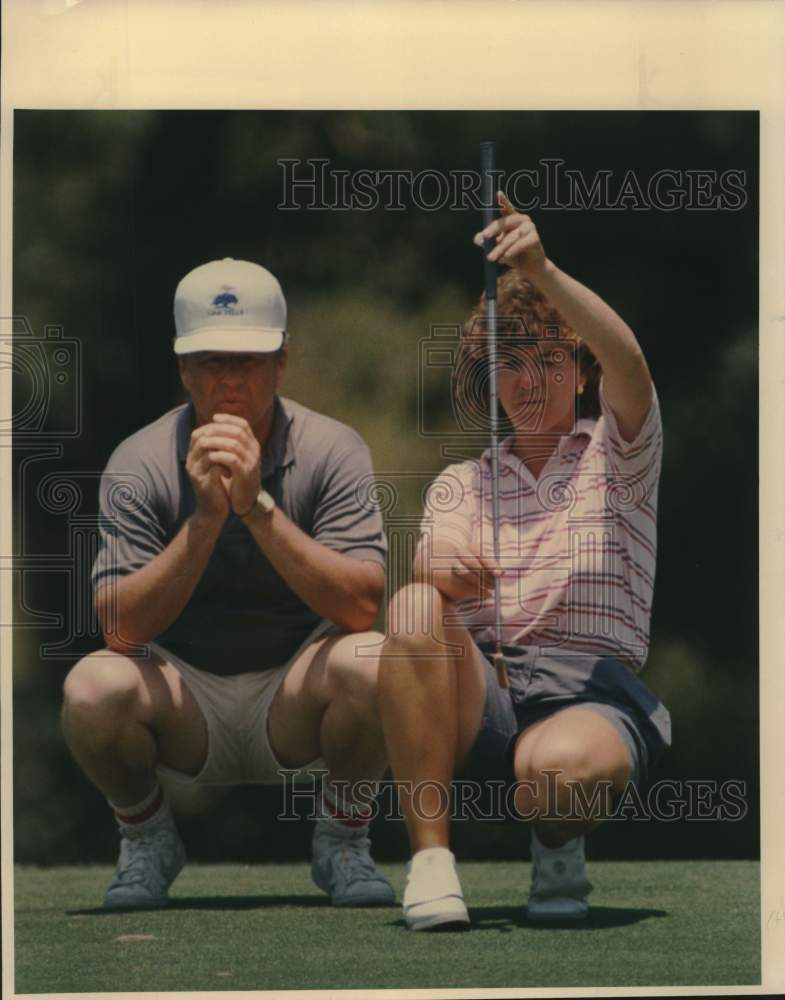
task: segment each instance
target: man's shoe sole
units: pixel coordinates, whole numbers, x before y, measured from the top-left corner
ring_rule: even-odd
[[[369,891],[367,895],[358,894],[354,896],[350,894],[339,900],[334,899],[330,887],[329,877],[324,876],[318,864],[312,861],[311,872],[311,878],[316,887],[329,896],[331,905],[337,907],[352,908],[379,907],[392,906],[396,904],[394,891],[390,885],[380,881],[377,891]]]
[[[328,884],[319,880],[312,872],[312,880],[316,887],[329,896],[331,905],[338,907],[356,907],[360,908],[367,907],[379,907],[392,906],[396,904],[394,892],[391,887],[366,895],[350,895],[338,900],[334,899]]]
[[[126,910],[133,910],[161,909],[166,907],[169,902],[168,898],[157,900],[108,900],[104,899],[103,908],[106,910],[117,910],[121,909]]]
[[[395,905],[396,901],[393,893],[380,893],[375,894],[351,896],[337,901],[330,900],[332,905],[338,907],[387,907]]]

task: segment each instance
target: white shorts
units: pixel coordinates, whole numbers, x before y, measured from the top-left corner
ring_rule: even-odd
[[[167,650],[152,642],[148,645],[159,656],[177,670],[205,717],[208,736],[208,752],[203,768],[195,777],[159,763],[157,771],[185,784],[229,785],[246,784],[282,784],[284,767],[277,759],[270,745],[267,726],[269,710],[278,689],[289,669],[306,648],[334,626],[325,620],[312,632],[287,663],[275,669],[228,676],[219,676],[197,669]],[[328,770],[324,760],[320,757],[297,769],[304,779],[309,773]]]

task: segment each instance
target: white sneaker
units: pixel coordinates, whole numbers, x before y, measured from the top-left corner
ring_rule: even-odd
[[[115,876],[107,888],[104,900],[104,909],[129,908],[145,909],[166,907],[168,900],[168,889],[185,864],[185,850],[168,809],[160,823],[156,823],[153,827],[136,831],[122,828],[120,855]]]
[[[332,905],[350,907],[385,906],[395,904],[394,890],[389,882],[377,869],[370,855],[370,839],[366,828],[355,830],[346,829],[336,830],[335,825],[326,820],[317,820],[312,841],[313,858],[312,863],[312,878],[316,885],[330,896]]]
[[[580,920],[587,916],[589,908],[586,898],[593,889],[586,876],[584,836],[574,838],[559,848],[551,849],[543,845],[532,829],[531,850],[533,867],[532,882],[527,911],[528,919],[534,921],[563,920]]]
[[[403,914],[407,927],[412,930],[447,929],[467,929],[470,923],[455,865],[454,855],[446,848],[430,848],[416,852],[408,866],[408,878],[403,900]]]

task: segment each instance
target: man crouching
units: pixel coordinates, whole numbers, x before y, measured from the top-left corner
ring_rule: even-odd
[[[66,678],[62,726],[73,757],[114,808],[121,835],[120,863],[104,899],[105,908],[166,906],[169,887],[184,865],[185,853],[158,777],[164,772],[180,782],[222,785],[281,782],[281,770],[327,771],[313,842],[313,879],[337,906],[387,905],[394,901],[393,889],[371,861],[364,803],[339,800],[335,789],[380,778],[385,766],[385,749],[375,707],[377,661],[357,649],[372,646],[379,637],[370,632],[383,594],[386,546],[379,512],[363,509],[355,494],[355,483],[372,470],[368,448],[352,429],[277,394],[287,363],[285,300],[275,277],[257,264],[227,258],[197,267],[179,283],[175,296],[176,354],[189,401],[124,440],[110,458],[101,485],[101,547],[93,569],[94,600],[108,648],[81,659]]]

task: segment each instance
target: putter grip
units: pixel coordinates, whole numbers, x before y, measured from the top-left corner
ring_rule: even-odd
[[[495,142],[490,141],[480,143],[481,181],[481,193],[483,224],[483,228],[487,227],[494,219],[497,213],[495,202],[495,185],[496,153]],[[483,250],[485,289],[486,298],[496,300],[497,265],[487,260],[487,255],[495,246],[495,240],[485,240]]]
[[[509,680],[506,662],[499,650],[494,655],[493,660],[498,686],[503,689],[509,689]]]

